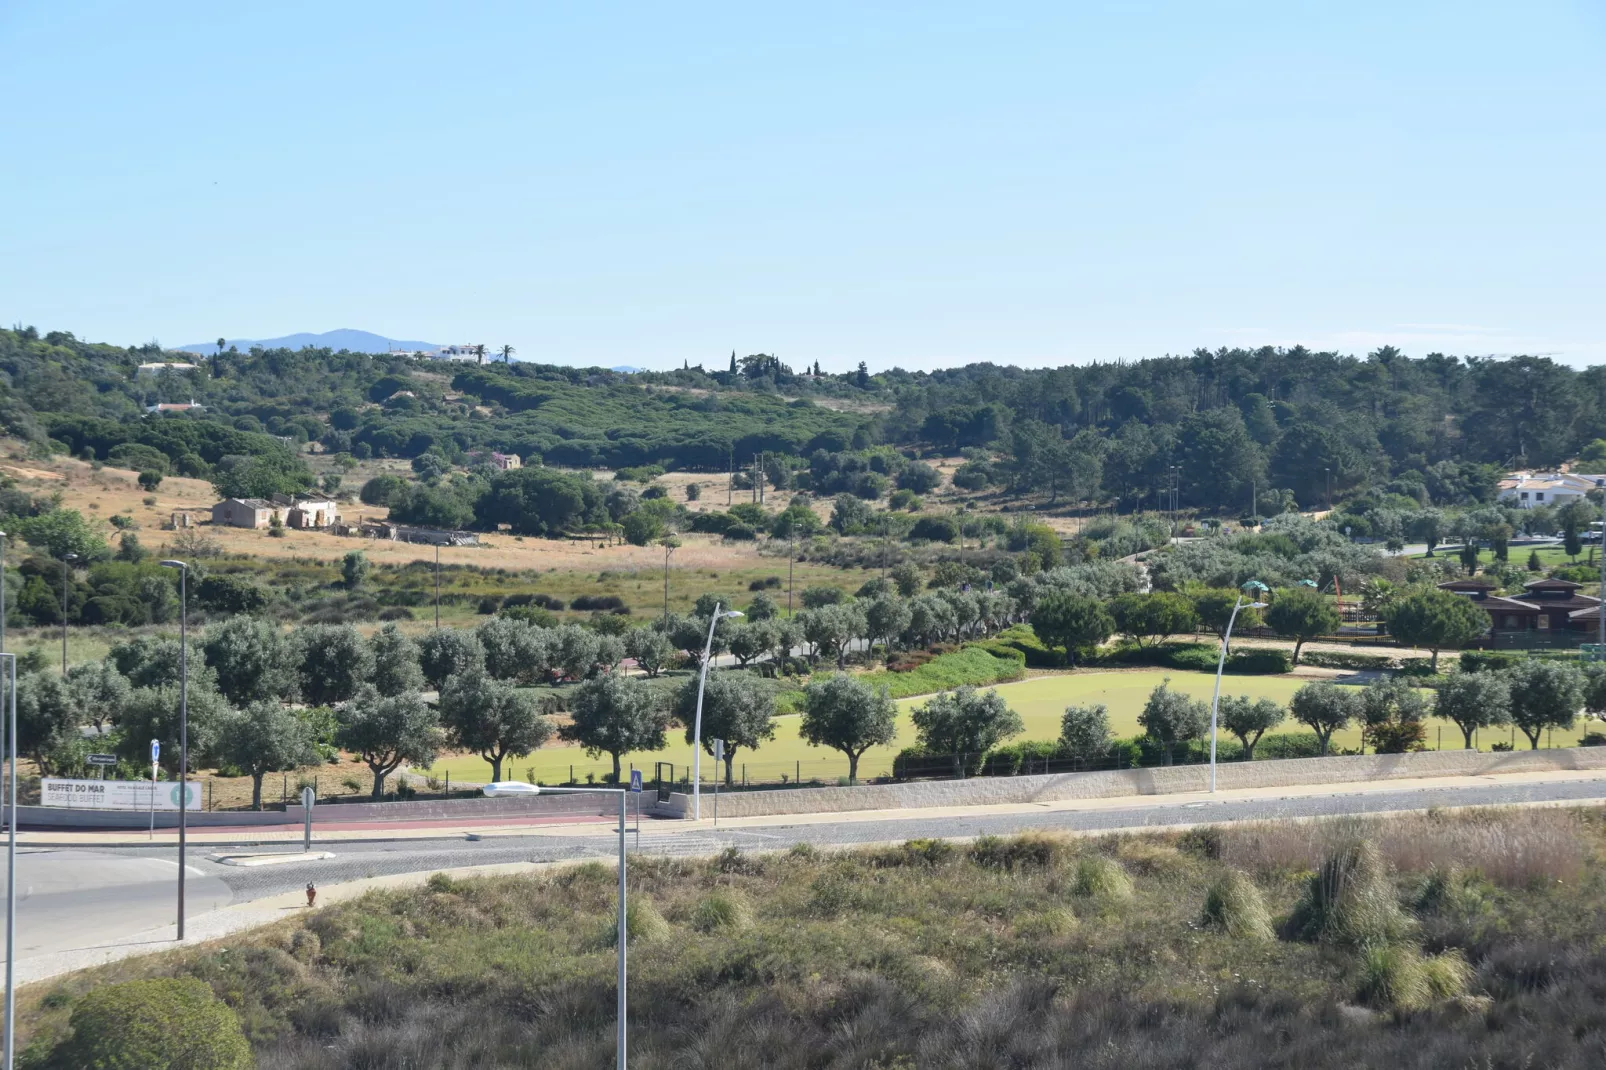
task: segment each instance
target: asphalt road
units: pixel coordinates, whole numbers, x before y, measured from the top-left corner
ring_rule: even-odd
[[[1606,779],[1369,791],[1339,791],[1319,796],[1240,798],[1211,802],[1134,798],[1129,807],[928,817],[915,810],[903,818],[794,823],[778,817],[774,824],[726,829],[688,829],[676,822],[643,822],[639,843],[641,853],[703,857],[733,846],[743,850],[777,850],[802,842],[825,848],[927,837],[971,837],[1036,829],[1093,832],[1234,822],[1376,814],[1432,808],[1547,802],[1594,802],[1606,800]],[[19,854],[19,957],[95,946],[172,922],[176,864],[172,847],[34,849]],[[189,903],[191,914],[303,888],[308,881],[323,885],[396,874],[512,862],[549,862],[591,858],[607,861],[617,856],[617,838],[605,825],[568,835],[496,835],[474,842],[464,838],[333,844],[334,859],[251,868],[226,867],[210,859],[218,847],[191,849]],[[270,853],[272,848],[249,848],[252,854]],[[629,847],[638,850],[633,829]]]
[[[151,853],[110,853],[72,849],[18,849],[17,954],[19,958],[65,950],[90,948],[175,922],[177,861]],[[231,904],[237,893],[204,865],[191,864],[187,870],[186,898],[189,914],[195,915]],[[0,895],[5,887],[5,871],[0,867]]]
[[[1091,832],[1227,822],[1372,814],[1432,808],[1523,803],[1606,800],[1606,779],[1358,792],[1335,791],[1332,795],[1235,799],[1218,802],[1170,802],[1154,797],[1134,798],[1130,807],[956,816],[923,816],[916,810],[901,818],[790,824],[783,816],[771,824],[725,829],[683,829],[679,822],[642,822],[641,853],[688,856],[710,855],[732,845],[745,850],[783,849],[799,842],[832,848],[924,837],[968,837],[1040,829]],[[592,826],[573,835],[499,835],[472,842],[462,838],[330,845],[334,859],[243,869],[214,864],[203,852],[191,851],[191,866],[226,885],[236,903],[303,887],[309,880],[324,884],[409,872],[523,861],[544,862],[589,858],[608,860],[617,856],[617,835],[605,826]],[[149,848],[129,848],[119,854],[152,858]],[[634,852],[637,841],[632,825],[628,846]],[[253,848],[251,853],[269,853],[272,848]],[[154,854],[172,858],[172,848]]]

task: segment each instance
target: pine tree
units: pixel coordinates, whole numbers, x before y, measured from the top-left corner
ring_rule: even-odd
[[[735,375],[738,371],[736,355],[733,349],[730,359],[729,370],[730,375]]]

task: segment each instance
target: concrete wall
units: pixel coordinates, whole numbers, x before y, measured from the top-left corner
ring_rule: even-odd
[[[767,791],[720,792],[719,816],[734,817],[952,806],[1020,804],[1208,791],[1208,765],[1192,765],[1093,772]],[[1395,755],[1367,755],[1218,764],[1218,790],[1384,781],[1407,778],[1504,774],[1566,770],[1606,770],[1606,748],[1574,748],[1490,753],[1471,751],[1432,751]],[[690,808],[690,796],[676,792],[657,812],[685,816]],[[705,820],[713,815],[712,792],[703,792],[702,813]]]
[[[18,806],[18,827],[23,830],[44,829],[147,829],[151,827],[152,814],[148,811],[93,810],[37,806]],[[188,827],[232,827],[288,824],[289,820],[283,812],[225,811],[202,811],[190,810],[186,822]],[[155,812],[155,828],[174,828],[178,826],[179,813],[175,810]]]
[[[618,815],[618,802],[615,796],[581,794],[555,794],[528,797],[478,798],[314,805],[314,820],[317,825],[354,821],[458,819],[473,821],[512,817],[551,815]],[[288,806],[280,818],[280,822],[299,824],[304,820],[304,809],[298,804]]]

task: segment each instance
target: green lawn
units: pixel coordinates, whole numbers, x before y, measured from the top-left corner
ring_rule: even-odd
[[[1101,702],[1109,708],[1112,727],[1119,737],[1140,734],[1137,717],[1150,691],[1168,677],[1174,688],[1208,701],[1215,681],[1211,674],[1156,670],[1058,673],[996,687],[1026,724],[1020,739],[1052,739],[1058,737],[1060,716],[1067,705]],[[810,779],[834,780],[847,774],[847,761],[840,753],[810,746],[798,737],[799,714],[776,717],[776,738],[755,751],[737,752],[735,773],[739,780],[744,764],[750,779],[772,781],[784,774]],[[575,776],[583,779],[588,772],[600,776],[612,769],[608,758],[592,761],[576,746],[552,745],[523,760],[509,761],[503,776],[525,779],[531,769],[535,779],[551,783],[569,779],[571,763]],[[868,751],[860,765],[861,777],[886,775],[898,750],[915,742],[915,732],[906,714],[925,699],[913,698],[898,701],[901,712],[897,744]],[[1284,704],[1306,680],[1293,677],[1239,677],[1226,677],[1222,693],[1267,697]],[[681,730],[673,730],[663,752],[633,754],[627,759],[651,779],[654,761],[675,762],[677,775],[692,756]],[[489,765],[473,755],[442,760],[432,772],[472,781],[489,779]],[[1462,736],[1452,723],[1428,720],[1428,748],[1459,749]],[[1360,731],[1353,729],[1335,735],[1335,746],[1354,749],[1360,745]],[[1555,746],[1572,745],[1582,736],[1583,722],[1573,731],[1554,734]],[[1479,744],[1485,749],[1494,742],[1511,739],[1508,731],[1485,735]],[[714,763],[706,757],[701,770],[706,781],[714,777]],[[1278,731],[1306,731],[1301,725],[1286,721]],[[1519,732],[1518,746],[1528,746]]]

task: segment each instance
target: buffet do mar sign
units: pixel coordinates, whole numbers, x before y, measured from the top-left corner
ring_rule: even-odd
[[[80,809],[137,810],[141,811],[158,810],[175,811],[180,808],[180,784],[174,782],[126,781],[43,778],[41,789],[42,804],[46,806]],[[187,785],[188,791],[187,809],[199,810],[201,802],[200,784],[191,780]]]

